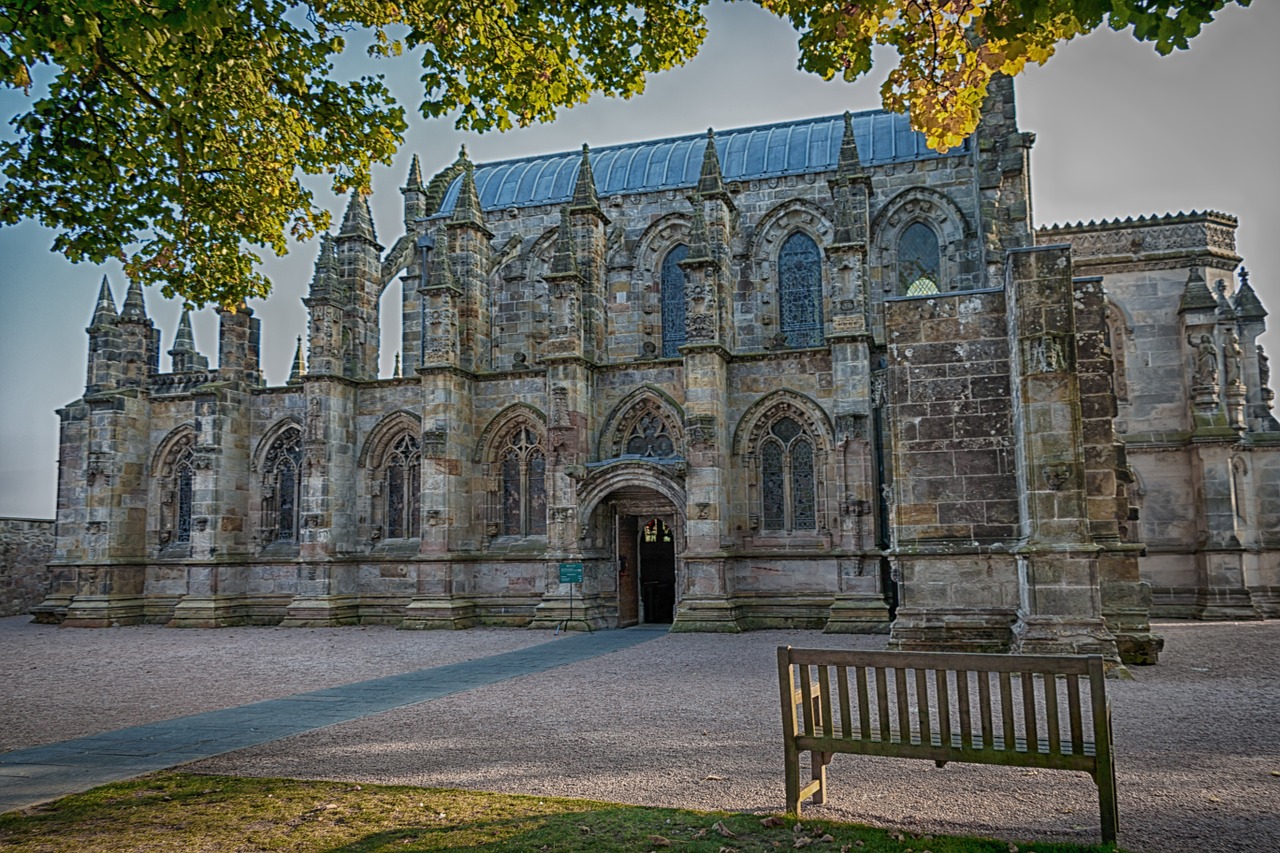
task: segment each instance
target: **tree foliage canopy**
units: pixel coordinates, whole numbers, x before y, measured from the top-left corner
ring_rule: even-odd
[[[405,116],[379,78],[342,79],[332,64],[353,31],[372,35],[372,54],[393,58],[407,48],[421,52],[423,97],[419,110],[427,117],[453,116],[461,129],[484,131],[542,122],[597,93],[626,98],[643,91],[646,75],[684,63],[696,54],[706,34],[705,0],[320,0],[0,0],[0,84],[30,93],[30,108],[12,119],[12,139],[0,142],[0,226],[32,218],[58,232],[54,247],[72,261],[122,259],[130,277],[196,304],[236,305],[271,288],[256,267],[263,247],[283,255],[290,236],[304,240],[329,226],[329,217],[299,180],[302,175],[329,175],[337,192],[368,190],[372,163],[389,163],[406,130]],[[791,23],[799,31],[799,67],[824,77],[852,80],[871,70],[873,45],[890,45],[901,58],[882,90],[886,107],[906,111],[935,148],[955,146],[975,128],[987,84],[995,73],[1016,74],[1029,63],[1044,63],[1059,42],[1104,26],[1128,30],[1163,54],[1185,46],[1225,5],[1250,5],[1243,0],[751,0]]]

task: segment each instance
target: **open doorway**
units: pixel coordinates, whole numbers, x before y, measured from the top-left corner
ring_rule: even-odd
[[[673,532],[661,518],[654,517],[644,521],[639,530],[637,547],[639,567],[639,622],[650,624],[671,624],[674,618],[675,600],[675,546]]]

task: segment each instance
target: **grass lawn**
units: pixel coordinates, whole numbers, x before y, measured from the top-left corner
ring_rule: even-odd
[[[892,851],[900,853],[958,853],[962,851],[1072,853],[1112,850],[1108,847],[1036,843],[1013,845],[1000,841],[942,836],[917,836],[844,823],[642,807],[588,801],[395,786],[163,773],[98,788],[21,812],[0,815],[0,849],[19,851],[315,851],[524,851],[556,853],[563,851],[684,851],[710,853],[811,849],[810,853]]]

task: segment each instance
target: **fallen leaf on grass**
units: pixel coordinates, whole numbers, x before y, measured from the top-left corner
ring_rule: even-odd
[[[818,840],[824,843],[831,843],[835,841],[834,837],[829,834],[823,834]]]
[[[801,836],[796,838],[793,844],[793,849],[800,849],[808,846],[813,843],[813,839]]]
[[[652,835],[648,837],[650,842],[659,847],[671,847],[671,841],[663,836],[657,835]]]
[[[763,827],[768,828],[780,827],[784,825],[784,820],[774,816],[770,816],[762,819],[760,822]]]
[[[711,827],[714,829],[722,836],[728,838],[735,838],[737,837],[735,833],[726,827],[722,821],[718,821]]]

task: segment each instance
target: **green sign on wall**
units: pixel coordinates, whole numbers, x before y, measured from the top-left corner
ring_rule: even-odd
[[[559,583],[583,583],[583,563],[579,562],[561,562],[559,565]]]

